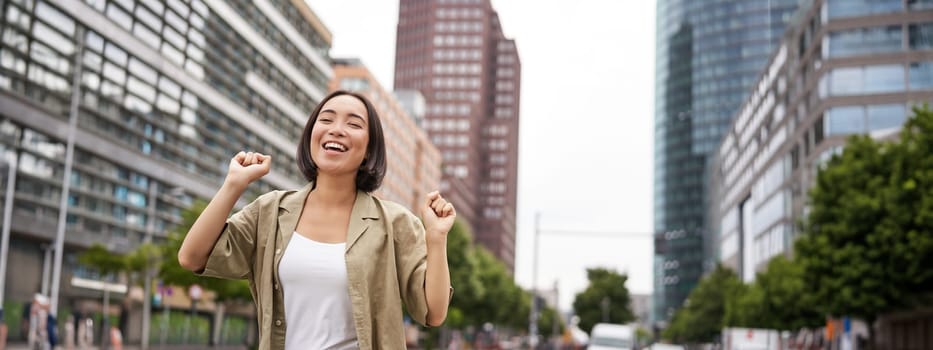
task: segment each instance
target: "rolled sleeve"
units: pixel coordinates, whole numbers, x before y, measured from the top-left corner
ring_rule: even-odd
[[[257,233],[257,223],[260,205],[258,199],[227,219],[224,229],[213,247],[204,270],[199,275],[211,277],[230,279],[245,279],[250,277],[252,273],[251,265],[253,260]]]
[[[392,225],[394,233],[396,265],[401,295],[409,315],[419,324],[426,325],[426,319],[428,310],[426,297],[424,289],[427,264],[427,256],[424,226],[419,219],[407,211],[403,211],[393,219]]]

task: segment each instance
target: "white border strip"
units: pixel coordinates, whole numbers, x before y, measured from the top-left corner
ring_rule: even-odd
[[[213,12],[225,21],[251,45],[267,58],[274,65],[281,70],[284,75],[290,79],[301,89],[311,97],[319,101],[326,95],[313,84],[294,66],[290,62],[259,34],[233,9],[223,0],[206,0],[206,2]]]
[[[330,63],[320,55],[288,21],[277,9],[266,0],[254,0],[254,3],[286,37],[291,42],[329,79],[334,78],[334,72]]]

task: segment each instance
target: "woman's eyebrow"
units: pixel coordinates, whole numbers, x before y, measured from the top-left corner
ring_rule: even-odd
[[[368,124],[368,122],[367,118],[355,113],[348,113],[349,116],[357,118]],[[332,109],[324,109],[319,112],[319,115],[327,113],[336,115],[338,113],[334,110]]]
[[[353,113],[349,113],[350,117],[353,117],[358,118],[364,122],[367,122],[366,118],[365,118],[360,115]]]

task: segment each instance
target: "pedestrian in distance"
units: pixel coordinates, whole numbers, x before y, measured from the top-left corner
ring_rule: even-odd
[[[411,318],[422,325],[439,326],[445,320],[452,291],[447,260],[447,234],[456,218],[455,209],[437,191],[427,194],[420,211],[421,219],[399,204],[374,197],[371,193],[380,186],[386,171],[386,147],[379,118],[371,102],[359,93],[337,91],[325,96],[311,114],[298,141],[297,165],[308,183],[302,189],[268,192],[227,218],[248,185],[269,173],[273,162],[272,157],[256,152],[239,152],[232,158],[223,184],[188,232],[178,253],[180,265],[203,276],[248,280],[256,306],[259,325],[259,349],[404,349],[402,303]]]

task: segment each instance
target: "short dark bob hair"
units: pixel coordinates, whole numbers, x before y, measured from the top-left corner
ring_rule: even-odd
[[[312,112],[305,126],[298,145],[297,154],[297,166],[308,182],[315,182],[319,170],[311,157],[310,144],[313,127],[324,105],[332,98],[343,95],[353,96],[362,102],[366,108],[368,125],[369,140],[366,154],[356,176],[356,188],[365,192],[372,192],[379,188],[385,175],[387,167],[386,160],[386,149],[383,131],[378,115],[372,103],[365,97],[358,93],[341,90],[337,90],[324,97]]]

